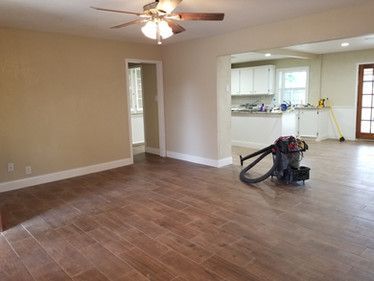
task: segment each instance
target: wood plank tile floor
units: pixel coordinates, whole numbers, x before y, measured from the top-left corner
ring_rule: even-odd
[[[137,155],[136,165],[81,177],[0,194],[0,199],[5,208],[10,228],[0,235],[0,280],[116,280],[189,281],[202,280],[374,280],[374,143],[339,143],[328,141],[320,143],[310,143],[310,150],[305,155],[304,163],[312,168],[312,179],[304,185],[294,185],[286,186],[270,180],[254,186],[247,186],[238,181],[239,166],[234,166],[218,169],[147,155]]]

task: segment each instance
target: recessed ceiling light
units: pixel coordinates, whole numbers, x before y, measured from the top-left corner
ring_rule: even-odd
[[[347,42],[343,42],[342,44],[341,42],[341,47],[347,47],[351,44]]]
[[[271,57],[272,56],[271,53],[267,53],[266,52],[265,57]]]

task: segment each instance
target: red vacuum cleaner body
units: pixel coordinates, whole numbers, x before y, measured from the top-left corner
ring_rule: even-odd
[[[287,183],[303,181],[303,183],[310,178],[310,168],[300,165],[301,161],[303,158],[303,153],[309,148],[305,141],[292,136],[278,138],[275,143],[259,151],[244,157],[240,156],[241,164],[243,166],[243,162],[254,157],[259,156],[259,157],[241,171],[240,176],[241,181],[250,184],[261,182],[269,177],[275,177],[279,180]],[[252,178],[249,176],[248,172],[270,153],[273,155],[273,165],[269,171],[260,177]]]

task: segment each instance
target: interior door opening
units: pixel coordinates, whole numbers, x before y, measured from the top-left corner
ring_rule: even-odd
[[[145,152],[145,146],[144,125],[143,102],[143,91],[142,66],[135,64],[130,64],[129,67],[128,74],[130,103],[131,107],[131,117],[132,137],[133,155],[137,155]]]
[[[165,158],[166,154],[165,142],[164,123],[162,73],[161,62],[151,62],[147,61],[127,60],[127,66],[128,95],[129,111],[130,141],[131,145],[131,155],[135,162],[145,157],[146,153],[159,155]]]
[[[359,66],[358,89],[357,115],[356,136],[359,139],[374,139],[374,64],[364,64]]]

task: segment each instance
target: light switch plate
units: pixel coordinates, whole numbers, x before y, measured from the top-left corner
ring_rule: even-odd
[[[14,172],[15,168],[15,167],[14,163],[8,163],[8,173]]]
[[[32,173],[32,169],[31,166],[26,166],[25,169],[25,173],[28,175]]]

